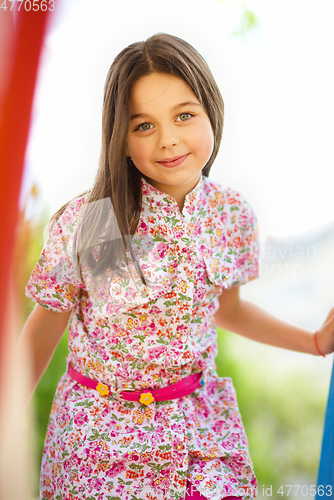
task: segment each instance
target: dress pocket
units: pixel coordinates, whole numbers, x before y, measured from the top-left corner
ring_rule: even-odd
[[[240,279],[237,266],[236,257],[232,251],[225,247],[226,248],[206,249],[202,249],[200,252],[201,258],[203,259],[209,281],[220,289],[224,288],[227,289],[238,283]]]

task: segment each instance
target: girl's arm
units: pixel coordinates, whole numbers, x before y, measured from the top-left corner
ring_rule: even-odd
[[[39,381],[46,369],[61,338],[65,331],[72,311],[62,313],[49,310],[37,304],[26,322],[17,344],[18,350],[31,355],[31,370],[32,374],[31,389],[28,399],[29,400],[35,389]]]
[[[279,347],[301,352],[319,355],[315,345],[314,332],[305,329],[285,322],[273,316],[254,304],[248,301],[239,299],[239,286],[235,286],[229,289],[224,289],[219,299],[220,306],[214,316],[218,327],[222,328],[241,335],[256,341]],[[317,336],[318,345],[320,350],[324,355],[334,351],[334,307],[328,315],[323,326],[319,330]]]

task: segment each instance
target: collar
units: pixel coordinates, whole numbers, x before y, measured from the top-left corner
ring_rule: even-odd
[[[154,209],[157,208],[163,209],[164,208],[173,208],[178,207],[177,203],[174,197],[158,189],[152,185],[143,177],[141,177],[142,199],[143,203]],[[185,216],[188,212],[189,216],[194,216],[200,208],[202,204],[203,188],[203,174],[201,174],[198,182],[194,188],[186,195],[182,212]]]

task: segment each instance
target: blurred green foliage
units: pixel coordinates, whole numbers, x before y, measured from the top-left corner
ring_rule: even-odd
[[[232,35],[242,37],[256,30],[260,27],[260,19],[255,12],[249,9],[242,5],[242,13],[238,25]]]
[[[230,32],[230,36],[234,37],[238,37],[246,40],[248,35],[259,30],[261,26],[261,20],[255,11],[238,0],[219,0],[219,3],[224,4],[233,9],[238,14],[234,29]]]
[[[327,388],[322,384],[319,388],[312,372],[297,367],[292,377],[283,377],[277,380],[261,366],[261,359],[248,359],[246,364],[239,358],[230,355],[231,351],[235,351],[235,345],[239,340],[236,335],[218,329],[218,340],[219,352],[216,359],[217,371],[219,376],[232,378],[237,395],[239,407],[248,440],[250,452],[258,482],[259,496],[263,496],[263,491],[272,486],[272,499],[281,499],[282,495],[277,492],[281,485],[294,484],[316,485],[327,397]],[[276,362],[273,354],[272,363]],[[272,354],[268,350],[268,358]]]

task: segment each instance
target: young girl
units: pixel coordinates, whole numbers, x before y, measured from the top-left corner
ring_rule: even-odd
[[[124,49],[113,62],[106,79],[103,108],[103,128],[100,164],[93,188],[66,204],[54,217],[49,238],[28,282],[26,294],[37,303],[24,328],[20,341],[31,348],[36,386],[69,322],[68,368],[58,384],[47,430],[41,472],[40,499],[91,499],[136,500],[254,498],[257,494],[257,483],[231,378],[217,377],[214,360],[217,354],[216,325],[255,340],[276,346],[317,355],[334,351],[334,308],[316,334],[276,319],[253,304],[239,299],[239,286],[258,277],[258,234],[256,217],[251,207],[240,193],[229,188],[225,189],[208,177],[220,145],[223,125],[223,101],[215,81],[205,61],[188,42],[166,34],[158,34]]]

